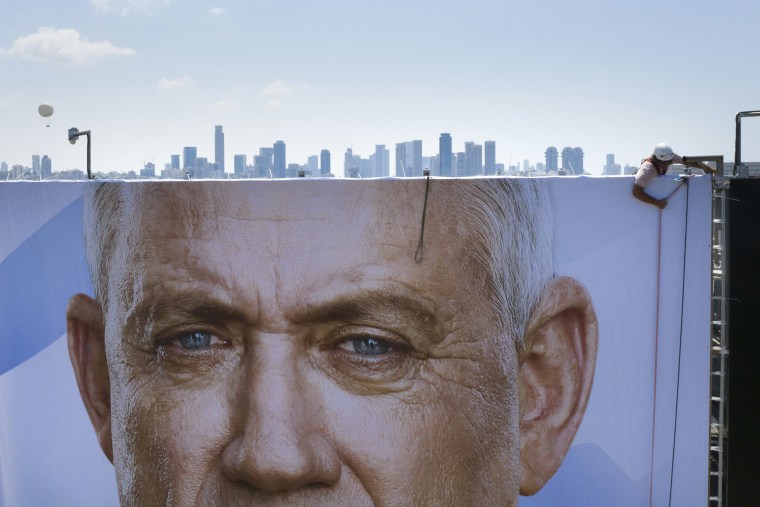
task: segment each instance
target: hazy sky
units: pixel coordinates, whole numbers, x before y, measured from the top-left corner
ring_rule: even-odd
[[[204,0],[2,0],[0,7],[0,161],[31,166],[31,154],[51,155],[54,170],[85,167],[85,141],[71,147],[66,138],[69,126],[92,131],[93,170],[139,170],[147,160],[160,168],[185,146],[198,146],[198,155],[213,161],[213,125],[224,125],[228,173],[235,153],[253,154],[280,139],[286,141],[288,163],[305,163],[307,156],[330,149],[335,173],[341,175],[346,147],[366,158],[379,143],[393,151],[395,143],[422,138],[424,156],[436,154],[440,132],[451,132],[454,151],[463,151],[465,141],[495,140],[498,163],[541,162],[547,146],[584,148],[586,171],[600,174],[607,153],[615,153],[617,162],[637,164],[657,142],[668,141],[679,154],[720,154],[733,161],[736,111],[760,109],[760,37],[755,26],[760,18],[760,2],[753,0],[577,0],[360,1]],[[743,120],[743,160],[760,160],[760,118]],[[45,101],[55,106],[55,113],[47,122],[37,114],[37,106]]]

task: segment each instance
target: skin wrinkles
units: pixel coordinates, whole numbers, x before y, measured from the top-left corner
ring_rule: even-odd
[[[447,192],[431,191],[425,240],[425,262],[414,261],[424,184],[399,186],[390,194],[381,182],[369,182],[348,193],[343,185],[293,185],[278,181],[255,193],[249,185],[206,184],[125,186],[123,200],[135,213],[123,222],[107,264],[102,322],[110,400],[107,419],[90,411],[95,427],[110,430],[100,444],[112,448],[121,501],[126,505],[513,505],[520,485],[520,454],[517,347],[493,309],[488,272],[474,255],[470,235],[458,222]],[[183,340],[188,333],[197,333],[197,340]]]
[[[435,319],[436,311],[440,309],[442,301],[446,306],[450,304],[438,296],[438,304],[428,309],[431,305],[427,304],[407,306],[414,301],[425,301],[426,297],[421,297],[419,281],[409,283],[409,279],[415,279],[413,274],[407,276],[388,273],[384,275],[384,269],[376,268],[376,263],[395,257],[386,247],[390,245],[397,245],[399,241],[384,241],[374,247],[380,250],[377,261],[368,262],[364,261],[355,264],[354,270],[358,270],[363,274],[354,277],[359,279],[363,288],[359,293],[354,292],[356,284],[346,286],[346,282],[337,274],[342,270],[336,269],[331,276],[337,279],[336,283],[324,285],[324,276],[309,276],[309,272],[316,263],[300,264],[303,274],[296,271],[296,280],[312,280],[313,289],[300,285],[298,297],[291,297],[288,282],[294,278],[283,279],[285,273],[292,277],[294,267],[299,265],[294,258],[292,262],[286,262],[273,278],[274,286],[280,288],[267,292],[268,297],[275,296],[274,302],[260,297],[264,286],[260,285],[259,295],[255,297],[243,297],[248,302],[261,301],[261,308],[252,311],[257,317],[255,321],[248,316],[240,320],[251,326],[248,336],[254,344],[243,352],[250,359],[241,363],[245,372],[235,375],[234,371],[226,375],[218,376],[213,373],[213,367],[208,370],[214,380],[205,387],[197,386],[201,390],[196,396],[215,407],[211,399],[234,399],[240,408],[241,391],[251,390],[249,386],[260,385],[265,374],[269,373],[266,383],[270,392],[274,389],[284,395],[288,392],[287,385],[279,391],[271,385],[277,377],[276,372],[298,371],[307,372],[298,377],[297,388],[302,389],[306,386],[317,384],[323,387],[313,396],[317,399],[324,396],[337,397],[340,401],[334,400],[333,405],[355,406],[358,413],[376,414],[369,420],[388,421],[393,419],[402,420],[418,420],[412,425],[419,430],[405,437],[402,445],[399,441],[391,445],[383,444],[382,447],[391,450],[401,445],[409,449],[416,449],[415,441],[423,434],[438,434],[443,439],[435,447],[444,452],[442,442],[447,442],[446,447],[464,439],[445,427],[458,427],[461,423],[454,424],[450,416],[446,416],[444,400],[459,398],[462,392],[471,392],[467,397],[472,397],[472,389],[460,387],[471,374],[462,375],[455,372],[447,373],[446,368],[448,361],[450,370],[470,370],[477,366],[475,358],[467,359],[463,367],[451,366],[451,361],[457,361],[456,357],[475,356],[473,352],[466,352],[464,346],[459,353],[453,343],[461,339],[466,345],[476,341],[475,337],[461,332],[457,333],[447,329],[441,329],[442,323]],[[390,330],[414,342],[408,344],[423,356],[429,356],[434,359],[427,367],[415,363],[415,367],[410,371],[411,379],[401,382],[401,389],[385,383],[377,384],[370,375],[367,381],[358,380],[344,368],[339,375],[321,374],[327,368],[312,368],[312,362],[306,359],[313,356],[300,354],[304,343],[298,339],[290,340],[291,335],[300,338],[293,328],[314,326],[320,307],[320,303],[312,303],[317,309],[310,313],[303,307],[311,306],[303,300],[313,294],[330,298],[335,293],[345,294],[342,301],[358,296],[358,301],[352,309],[334,300],[332,308],[320,308],[327,311],[328,315],[321,317],[320,326],[335,321],[338,313],[348,311],[353,312],[352,318],[342,321],[369,326],[387,327],[381,324],[389,323],[394,324]],[[352,428],[348,433],[354,433],[352,448],[365,450],[369,442],[378,441],[398,441],[399,435],[394,431],[386,430],[378,433],[378,428],[390,428],[394,425],[381,425],[373,424],[370,431],[365,432],[360,428]],[[227,283],[230,279],[212,269],[205,273],[203,269],[195,269],[194,257],[189,259],[190,279],[207,280],[209,285],[217,284],[230,289],[229,300],[234,301],[239,299],[238,287],[243,287],[241,283]],[[229,260],[234,259],[234,252],[228,252],[223,248],[216,248],[217,235],[213,234],[216,239],[198,242],[196,239],[192,248],[198,258],[213,258],[217,260],[217,266],[222,266]],[[274,241],[267,241],[268,245],[276,245],[275,249],[266,251],[272,252],[276,258],[280,258],[292,252],[292,236],[282,231],[282,225],[278,224],[274,230]],[[443,473],[442,469],[448,466],[430,466],[418,473],[405,473],[406,479],[402,479],[401,474],[396,474],[393,484],[406,484],[410,489],[412,484],[431,474]],[[134,408],[136,412],[147,411],[146,415],[140,419],[145,420],[159,416],[156,414],[178,412],[177,406],[165,399],[156,405],[162,409],[148,410],[144,408]],[[245,414],[262,410],[273,401],[259,397],[242,406],[243,410],[236,413]],[[164,451],[168,462],[190,462],[197,461],[199,455]],[[153,394],[159,396],[168,395],[173,391],[181,390],[198,382],[188,382],[165,388]],[[362,460],[353,452],[342,453],[341,461],[348,463],[348,469],[353,470],[352,463],[358,462],[360,467]],[[237,378],[238,395],[230,394],[234,390],[230,387],[224,389],[223,382],[229,374]],[[483,467],[476,465],[481,459],[473,457],[464,462],[457,460],[466,469],[478,469]],[[219,424],[223,429],[227,424],[238,428],[241,423],[234,417],[232,420],[224,419]],[[440,485],[440,495],[447,491],[453,495],[454,491],[449,489],[462,487],[460,483],[445,486]],[[440,400],[437,408],[432,409],[424,400],[431,395]],[[425,292],[433,294],[440,292],[437,281],[429,284]],[[176,258],[170,249],[163,253],[159,251],[158,255],[162,260]],[[389,290],[385,284],[394,278],[402,280],[407,280]],[[324,422],[318,427],[341,427],[339,420]],[[367,279],[372,280],[370,287],[379,282],[381,289],[376,292],[366,289]],[[146,295],[168,287],[158,284],[146,289]],[[388,455],[383,461],[389,465],[395,462],[398,457],[396,453]],[[244,242],[253,244],[243,248],[249,251],[256,251],[256,239]],[[172,277],[183,278],[188,275],[181,267]],[[286,404],[289,410],[281,406],[275,411],[280,412],[294,409],[299,405]],[[463,413],[477,413],[475,404],[468,408],[464,408]],[[168,308],[173,304],[185,305],[189,302],[180,297],[179,301],[172,301]],[[442,379],[450,383],[449,388],[436,387]],[[336,438],[346,440],[345,430],[336,433]],[[278,339],[287,341],[288,345],[273,346]],[[212,442],[221,446],[225,439],[221,436]],[[315,414],[311,411],[300,416],[306,418],[314,418]],[[427,353],[422,352],[424,342],[430,342]],[[411,453],[408,459],[413,462],[417,461],[416,453]],[[234,229],[232,225],[223,220],[226,230]],[[171,240],[160,244],[172,247],[175,241]],[[476,426],[483,422],[473,421],[464,426]],[[185,406],[181,411],[187,414],[194,411]],[[424,312],[424,319],[421,323],[415,319]],[[283,314],[273,309],[281,307],[287,310]],[[378,497],[374,502],[380,505],[384,503],[382,498]],[[436,423],[437,430],[431,427],[434,421],[441,421],[445,424]],[[483,398],[479,395],[474,397],[474,401],[481,402]],[[155,310],[160,310],[164,302],[158,302]],[[399,323],[410,322],[411,328],[404,324],[399,328]],[[185,432],[191,431],[185,426],[178,426]],[[453,378],[461,379],[458,383],[447,380]],[[294,446],[292,437],[289,443],[282,446]],[[258,222],[256,229],[267,227]],[[270,268],[265,270],[266,276],[271,276]],[[204,228],[196,226],[193,234]],[[251,222],[247,221],[242,227],[250,226]],[[445,347],[440,345],[445,342],[452,344]],[[140,426],[136,424],[135,429],[141,432]],[[226,412],[223,407],[219,407],[218,411]],[[240,430],[233,430],[232,433],[240,434]],[[203,295],[200,306],[206,301]],[[406,236],[414,239],[414,233]],[[149,264],[147,276],[151,276]],[[139,314],[141,310],[137,307],[135,313]],[[319,406],[329,405],[323,401]],[[400,299],[396,300],[395,294],[399,294]],[[195,313],[191,306],[189,313]],[[299,227],[295,225],[297,236]],[[245,288],[250,291],[250,283]],[[444,313],[454,314],[453,310]],[[404,498],[397,494],[396,499]],[[376,315],[367,319],[369,314]],[[320,285],[324,290],[318,291]],[[434,295],[426,299],[434,299]],[[407,490],[401,486],[399,490]],[[410,298],[409,293],[415,294]],[[204,375],[208,382],[208,375]],[[280,424],[287,424],[284,420]],[[317,435],[321,431],[316,429]],[[243,434],[248,430],[242,430]]]

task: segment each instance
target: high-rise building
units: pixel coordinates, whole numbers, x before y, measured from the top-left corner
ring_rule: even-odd
[[[49,178],[52,174],[52,162],[50,158],[46,155],[44,155],[41,160],[41,171],[40,175],[41,179]]]
[[[453,176],[453,166],[452,139],[450,133],[441,133],[439,139],[439,168],[441,176]]]
[[[253,178],[272,178],[271,167],[271,157],[266,154],[261,154],[253,156]]]
[[[170,165],[171,169],[173,169],[177,170],[181,169],[180,164],[180,155],[178,154],[172,154],[170,157]]]
[[[564,147],[561,154],[562,160],[562,167],[568,175],[580,175],[584,174],[583,159],[584,156],[583,151],[580,147],[570,148],[572,147]]]
[[[354,163],[354,156],[351,148],[349,147],[346,151],[344,157],[344,176],[349,177],[358,177],[358,167]],[[353,171],[353,169],[357,169],[357,171]]]
[[[585,173],[584,164],[584,153],[581,147],[574,147],[573,150],[574,169],[576,174],[581,175]]]
[[[440,176],[440,158],[438,154],[433,156],[429,157],[429,164],[430,174],[433,176]]]
[[[225,168],[224,147],[224,135],[221,124],[220,125],[215,126],[215,163],[217,167],[217,170],[224,172]]]
[[[495,145],[495,141],[485,141],[484,144],[485,155],[484,172],[485,175],[492,175],[496,174],[496,168]]]
[[[603,175],[620,175],[622,171],[621,165],[616,163],[615,162],[615,154],[606,154],[606,163],[603,169]],[[625,174],[630,174],[629,172]]]
[[[155,176],[155,164],[151,162],[147,162],[144,164],[144,168],[140,171],[140,177],[147,178],[154,178]]]
[[[375,177],[389,177],[389,150],[385,149],[385,145],[376,145],[374,156],[374,168],[372,176]]]
[[[395,172],[396,176],[404,176],[408,177],[417,176],[422,176],[423,169],[422,142],[420,139],[406,142],[396,144],[395,159]]]
[[[395,149],[395,177],[404,177],[408,175],[406,171],[406,158],[407,160],[406,149],[407,143],[397,143]]]
[[[183,169],[192,169],[196,168],[197,164],[197,147],[183,147]]]
[[[330,152],[326,149],[322,149],[320,153],[320,175],[326,175],[331,174],[331,163]],[[316,175],[316,172],[312,173]]]
[[[566,171],[568,175],[575,174],[579,175],[583,173],[583,150],[579,148],[571,148],[568,146],[562,148],[562,168]]]
[[[545,159],[546,163],[545,170],[547,172],[554,172],[558,171],[558,152],[557,148],[553,146],[549,146],[545,152]]]
[[[412,172],[411,170],[413,176],[422,176],[423,172],[422,153],[422,140],[414,140],[409,143],[411,149],[409,155],[409,159],[411,163],[412,167]]]
[[[40,158],[40,156],[35,154],[36,155],[32,155],[32,173],[35,175],[39,175],[41,171]]]
[[[317,175],[319,171],[319,155],[312,155],[307,157],[306,169],[313,175]]]
[[[482,145],[476,144],[473,142],[465,142],[466,172],[465,176],[474,176],[483,174],[483,154]]]
[[[286,146],[283,140],[279,140],[275,142],[273,149],[273,168],[272,172],[274,178],[286,178]]]
[[[294,178],[298,177],[298,174],[302,167],[298,164],[292,163],[291,164],[287,164],[286,169],[286,177],[289,178]]]
[[[569,175],[575,174],[574,160],[574,156],[573,151],[571,147],[564,147],[561,153],[562,167]]]
[[[244,176],[246,171],[247,160],[247,156],[244,154],[235,154],[233,159],[234,163],[234,172],[235,176],[240,177]]]
[[[455,172],[454,176],[467,176],[467,160],[465,152],[457,152],[454,157],[454,162]]]
[[[271,177],[271,174],[269,174],[272,170],[273,166],[274,152],[274,147],[260,147],[259,150],[259,156],[266,157],[266,162],[264,165],[267,173],[267,177]]]

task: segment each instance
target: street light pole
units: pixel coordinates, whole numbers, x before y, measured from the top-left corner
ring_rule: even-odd
[[[77,128],[72,127],[68,131],[68,139],[71,144],[75,144],[77,140],[80,136],[85,135],[87,139],[87,169],[88,179],[93,179],[91,171],[91,134],[89,130],[80,132]]]

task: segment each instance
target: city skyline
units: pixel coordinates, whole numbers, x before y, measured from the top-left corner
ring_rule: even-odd
[[[509,166],[497,161],[495,141],[487,140],[479,144],[473,141],[465,141],[463,151],[454,150],[450,133],[440,133],[437,153],[424,155],[422,140],[396,143],[394,152],[395,166],[391,172],[391,151],[383,145],[375,145],[375,151],[366,158],[348,148],[345,153],[342,171],[332,171],[330,150],[322,149],[318,155],[310,155],[302,165],[287,160],[287,143],[280,139],[271,146],[261,147],[249,158],[247,153],[233,153],[234,170],[225,172],[225,134],[223,125],[214,125],[214,158],[199,156],[197,146],[184,146],[181,153],[172,154],[162,165],[147,161],[142,168],[123,171],[92,171],[99,176],[119,174],[151,178],[155,177],[168,178],[273,178],[296,177],[300,175],[340,177],[420,177],[426,169],[434,176],[523,175],[527,173],[556,174],[558,168],[563,170],[560,174],[589,174],[584,165],[582,148],[563,147],[561,166],[549,159],[557,159],[557,148],[547,147],[545,161],[537,161],[533,164],[527,159]],[[40,155],[34,154],[31,167],[20,164],[9,164],[0,159],[0,178],[14,179],[18,178],[43,179],[66,173],[75,178],[85,173],[79,168],[58,168],[52,173],[52,160],[46,154],[40,164]],[[609,154],[602,174],[617,174],[608,169],[610,158]]]
[[[391,151],[383,145],[375,145],[375,151],[365,158],[348,147],[345,153],[342,171],[332,171],[330,150],[321,148],[319,154],[309,155],[304,163],[294,163],[286,158],[287,143],[280,139],[271,146],[260,147],[250,158],[244,153],[233,153],[234,169],[225,171],[225,134],[223,125],[214,125],[214,158],[199,156],[197,146],[184,146],[181,154],[172,154],[162,165],[147,161],[142,168],[123,171],[92,171],[100,177],[185,178],[283,178],[304,176],[317,177],[420,177],[426,169],[433,176],[478,176],[501,175],[515,176],[568,175],[594,175],[584,160],[585,156],[583,148],[565,146],[560,152],[554,145],[546,148],[543,160],[531,162],[528,158],[507,166],[496,158],[496,141],[488,140],[483,142],[465,141],[463,151],[454,151],[451,133],[440,133],[437,153],[425,155],[421,139],[396,143],[394,152],[395,168],[391,170]],[[46,155],[33,154],[31,167],[20,164],[10,164],[0,159],[0,179],[45,179],[62,175],[63,179],[84,178],[85,172],[77,167],[52,170],[52,160]],[[607,153],[599,175],[631,175],[638,165],[615,163],[615,154]]]
[[[172,0],[81,0],[70,2],[6,0],[0,16],[0,116],[0,161],[27,165],[33,154],[47,154],[57,168],[84,167],[85,143],[68,144],[67,129],[91,130],[93,170],[137,170],[152,162],[158,167],[184,146],[194,146],[210,160],[215,160],[214,125],[225,125],[225,173],[233,173],[233,155],[285,140],[289,147],[287,158],[301,164],[324,148],[339,158],[348,148],[367,157],[380,144],[393,151],[397,143],[421,140],[427,154],[435,153],[441,132],[451,133],[454,143],[496,141],[497,156],[505,165],[542,160],[547,146],[583,148],[588,171],[601,175],[608,153],[615,153],[617,164],[638,164],[658,142],[668,142],[679,154],[733,156],[735,112],[760,108],[754,84],[760,76],[760,64],[746,56],[758,45],[751,21],[760,17],[760,4],[746,0],[734,0],[720,4],[699,0],[684,5],[647,1],[609,5],[587,0],[570,3],[493,3],[485,0],[440,4],[391,0],[380,5],[334,0],[322,3],[292,2],[223,0],[182,4]],[[760,160],[760,122],[746,121],[743,134],[747,160]],[[36,113],[40,103],[51,103],[56,111],[47,120]],[[735,79],[725,76],[730,69],[741,76]]]
[[[584,153],[580,147],[562,147],[562,164],[554,166],[547,160],[552,157],[545,152],[542,160],[525,159],[507,163],[496,159],[496,141],[463,141],[461,150],[454,150],[455,143],[450,133],[440,133],[437,152],[424,154],[422,140],[395,142],[395,171],[380,174],[399,176],[421,176],[423,169],[430,169],[431,163],[440,164],[429,160],[447,150],[453,159],[458,155],[466,155],[463,169],[457,170],[455,161],[449,162],[452,166],[434,174],[444,176],[497,175],[496,165],[502,166],[501,173],[524,172],[530,170],[549,172],[556,171],[557,167],[568,170],[568,174],[608,174],[609,154],[605,154],[605,161],[597,172],[590,169],[588,162],[584,162]],[[215,125],[213,133],[213,157],[200,157],[204,165],[213,163],[222,174],[239,175],[242,171],[226,166],[225,159],[237,160],[235,167],[242,168],[255,165],[255,158],[262,155],[261,149],[266,147],[252,148],[242,153],[234,147],[225,149],[225,134],[223,125]],[[184,146],[180,153],[170,153],[166,159],[145,161],[142,167],[128,168],[93,168],[93,172],[108,173],[138,172],[149,167],[179,169],[197,166],[198,146]],[[299,163],[301,170],[310,170],[314,176],[330,173],[330,151],[324,148]],[[271,176],[282,178],[289,162],[282,151],[288,143],[278,139],[270,148],[278,153],[278,168]],[[39,173],[39,154],[31,154],[31,167],[22,162],[9,162],[0,158],[0,172],[19,166]],[[84,170],[81,166],[57,168],[61,171]],[[333,176],[348,177],[344,166],[344,173],[331,173]],[[327,172],[320,169],[326,160],[328,167]],[[556,146],[549,146],[547,150],[556,150]],[[353,155],[361,158],[360,152]],[[375,149],[380,146],[385,144],[376,144]],[[251,164],[247,164],[250,155]],[[107,160],[103,165],[110,165]],[[476,157],[480,162],[474,163]],[[426,162],[423,168],[423,158]]]

